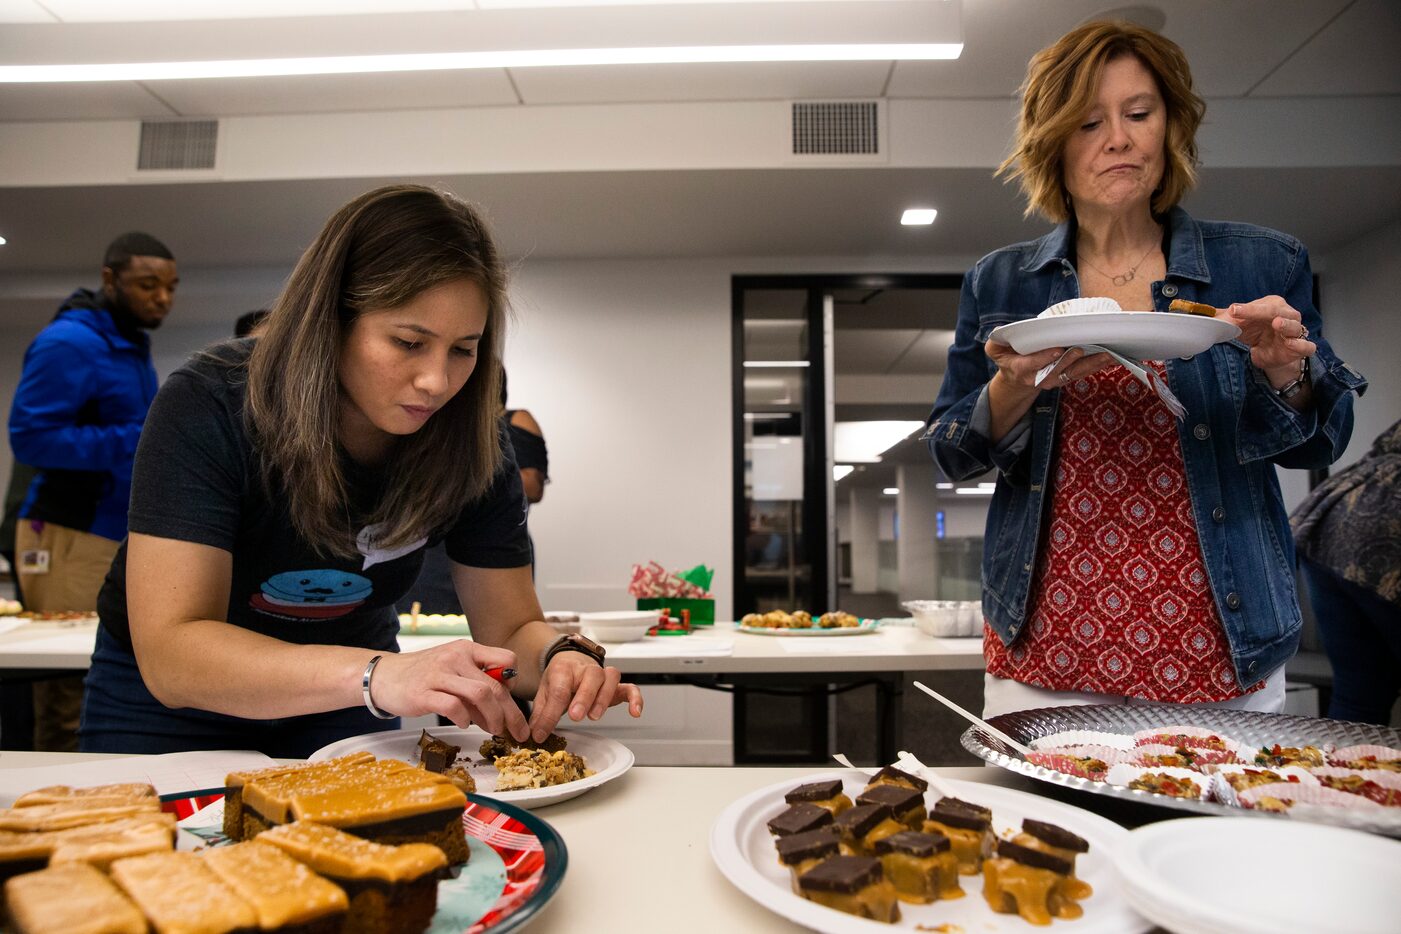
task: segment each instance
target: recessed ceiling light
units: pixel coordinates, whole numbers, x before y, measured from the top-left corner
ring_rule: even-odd
[[[899,491],[898,487],[887,487],[882,490],[883,495],[898,495]]]
[[[6,238],[2,236],[0,236],[0,246],[4,246],[7,242]]]
[[[904,211],[901,218],[901,224],[907,226],[932,225],[937,215],[937,210],[932,208],[909,208]]]
[[[959,487],[954,492],[959,495],[992,495],[995,491],[991,489]]]
[[[937,482],[936,485],[936,489],[943,490],[949,490],[955,488],[955,484],[948,482]]]
[[[810,362],[805,360],[748,360],[743,363],[744,367],[749,368],[804,368],[810,366]]]

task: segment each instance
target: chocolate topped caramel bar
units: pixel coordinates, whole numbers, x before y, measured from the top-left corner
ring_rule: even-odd
[[[791,804],[805,801],[812,802],[831,799],[843,792],[843,786],[840,779],[833,779],[829,781],[821,781],[805,784],[788,792],[785,796],[785,801]]]
[[[930,819],[949,826],[976,831],[987,831],[991,825],[991,812],[983,808],[972,810],[956,799],[944,798],[937,802],[929,815]]]
[[[906,831],[881,839],[874,844],[873,849],[876,854],[899,853],[917,857],[925,857],[949,850],[951,845],[947,837],[942,835],[913,831]]]
[[[870,785],[885,783],[912,788],[924,793],[928,790],[929,784],[927,780],[887,765],[875,773],[871,778]]]
[[[923,814],[923,794],[916,789],[890,784],[882,784],[869,787],[856,798],[857,804],[878,804],[888,806],[898,818],[911,811],[917,809]]]
[[[846,894],[856,893],[867,886],[880,881],[883,877],[881,862],[875,858],[855,856],[836,856],[821,863],[799,877],[798,884],[801,890],[820,892],[830,892]]]
[[[836,818],[835,825],[841,831],[857,838],[863,837],[883,821],[894,816],[889,806],[878,804],[862,804],[847,810]]]
[[[1009,840],[999,839],[996,846],[996,856],[1007,858],[1024,865],[1048,870],[1063,875],[1069,875],[1074,869],[1070,861],[1056,854],[1021,845]]]
[[[836,855],[839,847],[840,837],[835,828],[828,826],[816,830],[779,837],[776,842],[779,859],[784,865],[792,865],[806,860]]]
[[[833,819],[831,812],[826,809],[810,803],[803,802],[792,805],[767,823],[770,833],[781,836],[813,830],[832,823]]]
[[[1084,853],[1089,851],[1089,843],[1083,838],[1063,828],[1053,824],[1028,818],[1023,820],[1022,827],[1023,831],[1051,846],[1077,853]]]

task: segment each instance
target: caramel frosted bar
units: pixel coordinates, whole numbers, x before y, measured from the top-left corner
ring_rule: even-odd
[[[160,801],[156,798],[131,799],[127,804],[109,804],[101,797],[89,799],[75,798],[62,803],[42,804],[0,810],[0,830],[31,832],[55,830],[160,812]]]
[[[157,797],[154,787],[147,783],[120,783],[78,788],[64,785],[49,786],[28,792],[18,797],[12,806],[18,808],[40,805],[82,802],[92,806],[103,806],[128,803],[143,799],[153,799]]]
[[[224,834],[234,840],[244,840],[243,815],[243,788],[249,781],[270,780],[292,773],[298,773],[309,776],[325,773],[332,773],[350,766],[374,761],[373,754],[364,751],[322,762],[275,766],[262,769],[227,773],[225,782]]]
[[[200,857],[188,852],[168,852],[119,860],[113,864],[110,871],[113,880],[136,904],[160,934],[227,934],[258,928],[258,918],[252,905],[239,896],[214,874]]]
[[[147,924],[141,912],[101,871],[82,863],[74,863],[17,876],[7,881],[4,888],[11,929],[18,934],[146,934]]]
[[[409,843],[398,846],[381,845],[327,826],[304,822],[278,826],[259,835],[255,841],[275,846],[341,887],[349,898],[347,934],[387,934],[415,934],[429,928],[436,910],[438,881],[449,865],[442,849],[426,843]]]
[[[1169,306],[1169,311],[1180,312],[1209,317],[1215,317],[1216,309],[1211,305],[1179,299],[1174,299]]]
[[[274,931],[286,927],[294,927],[309,934],[339,931],[348,907],[348,899],[341,889],[273,846],[255,840],[201,851],[198,858],[233,891],[252,906],[262,931]]]

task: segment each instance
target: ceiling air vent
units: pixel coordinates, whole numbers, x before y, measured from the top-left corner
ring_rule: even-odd
[[[183,170],[214,169],[215,163],[218,121],[142,121],[137,170]]]
[[[793,102],[792,107],[792,154],[797,155],[878,155],[880,151],[880,108],[876,101],[845,101],[841,102]]]

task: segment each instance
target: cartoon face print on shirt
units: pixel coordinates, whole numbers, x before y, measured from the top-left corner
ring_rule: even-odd
[[[362,605],[373,591],[373,584],[369,579],[353,572],[333,569],[320,569],[285,572],[274,575],[262,583],[260,590],[251,597],[250,606],[259,611],[284,618],[315,620],[331,619],[346,615]]]

